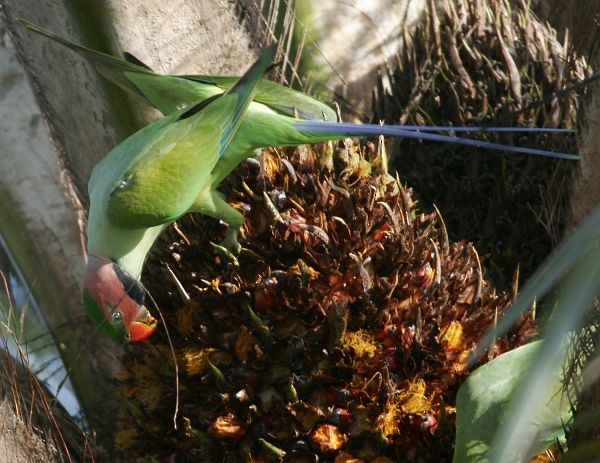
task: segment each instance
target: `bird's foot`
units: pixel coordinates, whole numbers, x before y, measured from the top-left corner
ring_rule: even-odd
[[[238,263],[237,257],[240,253],[242,249],[240,244],[237,239],[237,230],[236,228],[229,226],[225,237],[219,244],[211,243],[217,253],[226,258],[232,261],[235,266],[239,266],[239,261]]]
[[[231,261],[232,263],[235,267],[239,267],[239,263],[236,255],[230,251],[227,247],[212,242],[209,244],[211,244],[217,254]]]
[[[225,248],[231,253],[236,256],[240,254],[242,247],[238,241],[237,237],[238,233],[237,227],[229,226],[227,230],[225,238],[219,243],[220,246]]]

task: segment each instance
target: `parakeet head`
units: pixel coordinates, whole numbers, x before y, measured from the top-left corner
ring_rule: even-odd
[[[114,262],[96,257],[90,255],[85,273],[83,294],[85,307],[89,317],[105,335],[118,342],[134,342],[146,339],[154,332],[157,322],[144,305],[145,292],[140,282],[125,272]]]

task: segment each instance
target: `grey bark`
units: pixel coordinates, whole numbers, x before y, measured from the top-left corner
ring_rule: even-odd
[[[29,463],[54,463],[69,461],[94,461],[101,463],[108,461],[106,454],[95,447],[86,437],[83,432],[62,407],[55,401],[45,387],[35,379],[34,374],[24,362],[16,361],[5,352],[0,351],[0,369],[2,373],[0,380],[0,449],[0,462]]]
[[[59,462],[56,449],[42,441],[33,431],[33,430],[16,417],[10,404],[7,400],[3,400],[0,404],[0,454],[5,461],[9,461],[15,463],[50,463]]]

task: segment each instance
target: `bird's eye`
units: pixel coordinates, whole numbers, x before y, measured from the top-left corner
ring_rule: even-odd
[[[119,311],[113,311],[111,317],[112,315],[112,321],[115,322],[120,322],[122,319],[122,313]]]
[[[131,184],[133,177],[133,176],[131,173],[127,178],[123,179],[118,186],[119,191],[120,190],[124,190],[128,188]]]

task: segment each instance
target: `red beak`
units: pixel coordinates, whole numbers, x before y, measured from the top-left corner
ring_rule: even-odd
[[[132,321],[128,328],[129,336],[129,342],[138,342],[146,339],[155,331],[157,324],[157,320],[151,316],[148,310],[143,306],[139,309],[138,315],[134,321]]]

